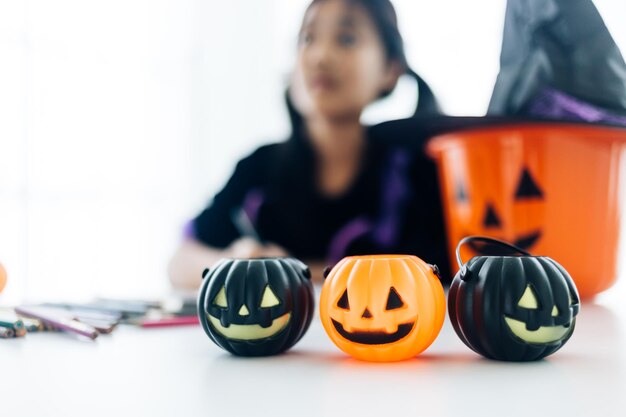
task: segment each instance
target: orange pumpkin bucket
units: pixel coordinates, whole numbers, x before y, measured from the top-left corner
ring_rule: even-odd
[[[6,284],[7,278],[6,270],[4,268],[2,264],[0,264],[0,291],[1,293]]]
[[[626,192],[626,130],[612,127],[553,123],[533,123],[529,124],[491,127],[451,133],[435,137],[427,144],[427,151],[437,162],[442,192],[451,259],[457,242],[467,235],[484,235],[508,241],[534,254],[551,257],[559,261],[571,274],[583,298],[588,298],[608,288],[615,282],[618,272],[620,230]],[[464,257],[483,254],[491,248],[477,247],[467,248]]]
[[[320,296],[320,317],[327,334],[338,348],[360,360],[384,362],[404,360],[415,356],[424,350],[435,340],[443,325],[445,314],[445,294],[438,277],[438,269],[411,255],[363,255],[343,258],[327,275]]]

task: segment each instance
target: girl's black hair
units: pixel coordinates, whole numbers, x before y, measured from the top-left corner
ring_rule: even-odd
[[[309,190],[314,189],[316,164],[316,157],[311,143],[307,138],[306,127],[302,116],[292,102],[288,89],[285,96],[288,113],[292,129],[291,137],[284,145],[282,163],[275,165],[274,181],[277,186],[283,188],[295,197],[300,189]],[[418,101],[413,116],[441,114],[441,112],[437,102],[431,90],[424,80],[409,67],[405,56],[403,40],[399,31],[394,7],[389,0],[344,0],[352,4],[362,6],[370,16],[381,38],[388,62],[395,60],[401,65],[405,72],[416,80],[418,87]],[[383,91],[379,98],[390,95],[392,91]],[[315,4],[325,0],[312,0],[310,6]]]
[[[418,101],[413,116],[433,114],[440,114],[441,111],[432,91],[425,81],[409,67],[404,50],[404,43],[398,28],[397,16],[392,3],[388,0],[345,0],[349,3],[362,6],[371,18],[383,44],[387,60],[398,62],[405,73],[416,80],[418,87]],[[294,137],[299,137],[303,134],[304,122],[302,117],[295,107],[287,90],[285,95],[286,103]],[[379,98],[389,96],[392,91],[384,91]],[[313,0],[310,6],[325,0]]]

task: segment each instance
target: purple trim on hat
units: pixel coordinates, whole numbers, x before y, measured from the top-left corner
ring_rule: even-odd
[[[603,122],[626,126],[626,117],[622,116],[579,99],[557,90],[550,88],[544,88],[538,95],[533,98],[529,105],[528,112],[530,115],[563,120],[568,120],[592,122]]]
[[[328,261],[332,264],[336,263],[344,257],[351,242],[357,238],[371,231],[372,225],[368,219],[363,216],[362,217],[358,217],[348,223],[337,232],[332,239],[329,246],[328,257]]]
[[[373,239],[383,248],[389,248],[397,242],[400,225],[400,210],[409,193],[409,187],[407,183],[407,171],[410,160],[409,154],[405,151],[401,150],[395,150],[390,157],[389,164],[383,178],[383,185],[381,207],[381,215],[374,228],[373,233]]]
[[[242,204],[242,208],[246,214],[252,225],[256,227],[257,225],[259,211],[265,200],[265,194],[262,189],[256,188],[249,191],[246,195]]]
[[[184,240],[194,239],[196,236],[195,229],[194,220],[190,220],[184,225],[183,229],[182,236]]]

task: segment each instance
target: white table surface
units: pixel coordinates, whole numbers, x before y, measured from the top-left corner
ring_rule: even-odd
[[[466,348],[456,336],[447,318],[439,337],[432,346],[414,360],[384,364],[362,362],[349,358],[336,348],[326,336],[317,316],[302,341],[286,354],[265,358],[239,358],[222,351],[206,337],[200,326],[159,329],[120,328],[112,335],[99,337],[95,342],[80,340],[68,335],[51,333],[31,334],[25,338],[0,341],[0,416],[136,416],[383,416],[402,415],[427,416],[626,416],[626,309],[615,305],[583,304],[574,335],[562,349],[545,360],[532,363],[507,363],[485,360]]]

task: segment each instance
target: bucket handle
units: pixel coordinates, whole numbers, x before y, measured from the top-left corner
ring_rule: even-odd
[[[479,236],[467,236],[460,240],[456,248],[456,258],[459,268],[463,268],[464,264],[461,259],[460,250],[461,246],[467,243],[475,241],[481,241],[486,243],[490,243],[505,247],[526,256],[532,256],[530,253],[514,245],[501,240],[496,239],[487,237]]]

